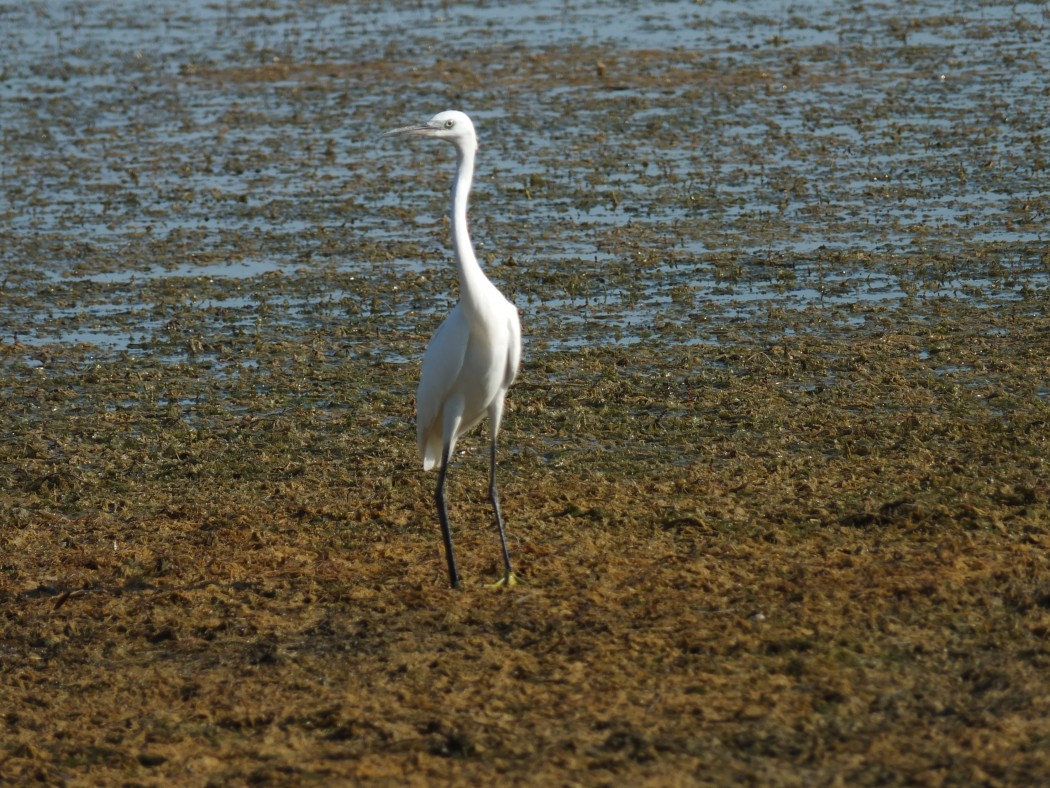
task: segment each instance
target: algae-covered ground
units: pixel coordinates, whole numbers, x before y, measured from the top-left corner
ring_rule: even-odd
[[[0,424],[0,781],[21,784],[805,784],[1035,785],[1050,779],[1050,270],[1047,177],[1049,21],[1045,4],[695,3],[621,4],[313,4],[240,2],[23,4],[0,8]],[[448,590],[432,493],[414,447],[414,390],[425,341],[457,296],[444,213],[454,157],[436,144],[380,141],[379,133],[454,106],[472,113],[482,141],[471,220],[479,256],[493,279],[519,306],[527,339],[523,371],[509,398],[499,454],[502,501],[520,586],[493,590],[502,565],[486,502],[487,452],[482,430],[464,441],[450,476],[450,511],[465,588]]]

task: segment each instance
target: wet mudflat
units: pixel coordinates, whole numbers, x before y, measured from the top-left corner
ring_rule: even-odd
[[[0,409],[0,775],[11,782],[160,784],[513,782],[547,784],[1039,784],[1050,774],[1050,430],[1047,19],[1045,4],[925,3],[898,9],[879,4],[665,3],[637,8],[574,4],[320,5],[245,3],[55,3],[3,8],[0,72]],[[378,141],[379,132],[454,107],[473,114],[482,139],[471,223],[482,264],[520,308],[527,339],[524,373],[510,396],[502,454],[503,503],[521,587],[492,590],[501,562],[486,510],[484,439],[466,440],[449,482],[464,591],[446,589],[439,534],[413,441],[413,392],[423,345],[457,295],[444,218],[452,151]]]

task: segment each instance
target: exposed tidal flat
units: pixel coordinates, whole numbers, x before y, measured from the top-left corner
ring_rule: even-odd
[[[337,781],[580,784],[1042,784],[1050,771],[1050,486],[1050,304],[1048,8],[1040,3],[443,3],[246,2],[24,3],[0,8],[0,437],[0,776],[17,782],[150,784]],[[446,590],[439,532],[413,439],[413,397],[424,343],[457,297],[444,210],[453,163],[447,149],[392,147],[377,135],[449,107],[471,113],[482,140],[470,220],[482,265],[520,310],[526,339],[524,370],[510,395],[500,453],[503,506],[521,585],[505,593],[483,588],[501,566],[486,503],[483,433],[463,443],[449,490],[465,592]]]

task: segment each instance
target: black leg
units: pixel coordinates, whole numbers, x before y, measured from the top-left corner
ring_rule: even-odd
[[[513,578],[513,573],[500,509],[498,493],[496,483],[496,442],[494,438],[491,443],[490,466],[490,480],[489,493],[494,512],[496,524],[499,535],[505,567],[505,579]]]
[[[450,457],[447,443],[442,454],[442,465],[439,472],[435,497],[444,543],[449,575],[450,586],[456,590],[461,586],[455,560],[447,511],[444,494],[445,483]]]

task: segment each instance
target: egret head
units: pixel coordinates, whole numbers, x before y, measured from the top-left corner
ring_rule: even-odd
[[[382,136],[386,137],[395,136],[417,136],[434,138],[448,141],[459,147],[465,147],[477,148],[477,141],[473,124],[468,116],[462,112],[450,110],[439,113],[424,123],[399,128],[385,132]]]

